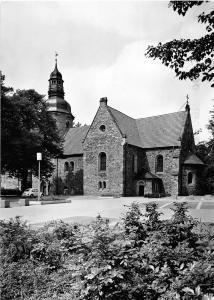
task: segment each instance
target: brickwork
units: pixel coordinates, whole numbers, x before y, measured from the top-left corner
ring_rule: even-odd
[[[166,194],[177,195],[178,191],[178,185],[179,163],[179,159],[178,155],[179,150],[177,149],[171,149],[162,148],[158,149],[146,150],[146,156],[148,161],[149,171],[156,175],[162,179],[164,191]],[[162,155],[163,157],[163,172],[161,173],[156,173],[155,167],[156,163],[156,159],[158,155]]]
[[[123,139],[121,134],[117,126],[107,108],[106,102],[101,102],[100,106],[94,119],[92,123],[83,145],[84,157],[83,161],[84,169],[84,194],[89,195],[123,195]],[[106,171],[99,171],[98,161],[98,157],[101,152],[106,153]],[[99,182],[106,182],[106,188],[99,188]],[[105,130],[103,131],[99,128],[103,125],[105,126]]]

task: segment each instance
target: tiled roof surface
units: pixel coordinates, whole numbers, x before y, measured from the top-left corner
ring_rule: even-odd
[[[90,126],[84,126],[80,127],[70,128],[65,137],[64,146],[64,155],[68,155],[81,154],[83,153],[82,142],[82,141],[86,135],[87,132]]]
[[[143,149],[144,148],[166,147],[169,146],[180,146],[180,139],[182,135],[187,115],[186,111],[178,112],[167,114],[151,117],[138,119],[136,120],[141,141]]]
[[[126,135],[127,143],[130,144],[137,146],[142,147],[141,141],[139,136],[136,120],[128,116],[113,108],[108,106],[108,108],[116,122],[122,133],[122,134]]]
[[[186,120],[187,112],[185,111],[178,112],[151,117],[138,119],[134,119],[108,106],[109,109],[122,133],[126,135],[127,143],[133,145],[145,148],[151,148],[173,146],[180,146],[180,141]]]
[[[197,165],[204,165],[204,164],[199,157],[198,157],[194,154],[193,153],[189,153],[185,161],[184,160],[184,164]]]

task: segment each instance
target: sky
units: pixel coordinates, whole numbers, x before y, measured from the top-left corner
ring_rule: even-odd
[[[0,66],[2,73],[6,76],[5,84],[16,89],[34,89],[47,97],[49,75],[54,70],[55,58],[55,50],[58,54],[58,69],[62,74],[64,82],[65,98],[69,103],[76,122],[90,125],[99,106],[99,98],[107,97],[109,106],[113,107],[134,118],[140,118],[174,112],[185,109],[186,96],[188,93],[194,131],[201,128],[202,132],[196,136],[196,142],[208,140],[210,135],[206,128],[214,102],[214,95],[209,83],[202,83],[198,80],[192,82],[188,80],[184,81],[178,80],[173,71],[162,65],[160,61],[144,57],[148,46],[178,38],[197,38],[205,34],[205,27],[197,22],[197,15],[204,9],[214,9],[214,2],[189,10],[185,17],[180,16],[168,7],[168,1],[78,1],[1,1],[0,10]]]

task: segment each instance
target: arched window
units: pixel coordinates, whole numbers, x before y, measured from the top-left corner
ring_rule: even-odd
[[[103,189],[107,188],[106,187],[106,183],[107,182],[103,181]]]
[[[68,172],[69,170],[69,163],[67,162],[65,162],[64,167],[64,172]]]
[[[99,171],[106,171],[106,154],[103,152],[102,151],[99,155]]]
[[[190,172],[188,174],[188,184],[192,184],[193,182],[193,174],[194,173]]]
[[[98,189],[102,189],[102,182],[100,180],[98,184]]]
[[[156,172],[163,172],[163,156],[162,155],[158,155],[156,158]]]
[[[74,171],[74,161],[71,161],[70,164],[70,170],[73,171]]]
[[[66,128],[69,128],[70,122],[68,121],[66,121]]]

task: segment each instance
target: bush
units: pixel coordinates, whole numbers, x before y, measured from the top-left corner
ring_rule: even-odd
[[[12,220],[0,222],[2,258],[1,274],[1,298],[7,300],[11,299],[34,300],[49,300],[54,299],[59,300],[82,299],[86,300],[107,299],[117,300],[160,299],[172,300],[177,299],[207,299],[205,296],[213,292],[214,280],[214,231],[212,226],[208,227],[197,222],[189,216],[186,203],[174,203],[174,216],[169,220],[160,220],[157,203],[148,203],[144,214],[141,210],[138,203],[133,203],[128,209],[126,214],[118,224],[113,227],[109,225],[109,221],[98,215],[97,220],[86,226],[70,225],[63,222],[52,222],[35,231],[31,229],[19,218]]]
[[[22,192],[18,189],[7,189],[1,188],[1,195],[4,196],[21,196]]]

